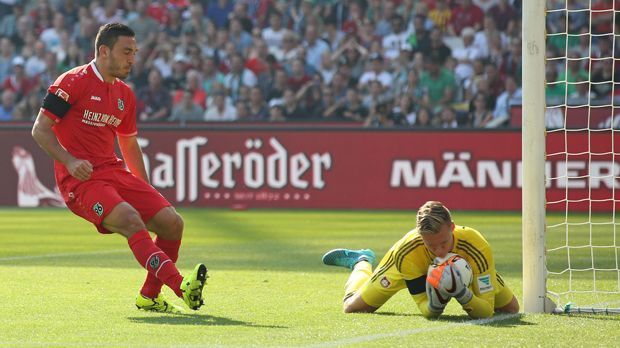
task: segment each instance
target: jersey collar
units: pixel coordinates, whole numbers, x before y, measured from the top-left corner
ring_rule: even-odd
[[[94,58],[89,64],[91,67],[91,68],[97,77],[100,81],[105,83],[105,82],[101,74],[98,70],[95,63],[95,62]],[[113,81],[112,83],[113,85],[115,81]]]

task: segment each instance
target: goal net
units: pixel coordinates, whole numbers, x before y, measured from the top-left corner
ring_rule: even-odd
[[[592,1],[583,2],[571,1],[547,1],[544,22],[544,54],[538,58],[543,65],[543,75],[524,77],[524,89],[535,84],[544,86],[544,127],[546,131],[543,142],[543,182],[544,198],[543,208],[546,213],[542,224],[543,262],[535,267],[544,268],[536,273],[544,279],[534,288],[545,291],[537,297],[548,297],[566,311],[615,312],[620,306],[620,229],[615,210],[620,200],[620,113],[616,115],[620,102],[620,61],[614,52],[620,49],[616,24],[617,12],[612,1]],[[528,12],[524,8],[523,37],[528,37],[527,20]],[[525,291],[532,279],[527,279],[524,266],[524,302],[528,302]],[[535,189],[524,184],[524,212],[529,208],[525,199],[525,191]],[[524,248],[529,248],[525,241],[526,226],[524,222]],[[530,311],[541,312],[539,308],[529,307]],[[527,130],[524,121],[524,142]],[[529,102],[524,96],[524,105]],[[524,143],[523,152],[528,151]]]

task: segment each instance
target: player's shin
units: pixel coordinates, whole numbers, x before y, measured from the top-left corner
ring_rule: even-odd
[[[181,240],[167,240],[156,236],[154,244],[158,247],[169,257],[171,261],[176,263],[178,257],[179,249],[181,244]],[[152,273],[148,272],[146,279],[141,289],[140,293],[146,297],[151,298],[156,298],[159,294],[164,283],[156,277]]]
[[[147,271],[172,289],[178,297],[182,297],[182,293],[180,287],[183,279],[173,261],[158,247],[154,243],[147,231],[143,230],[134,234],[128,239],[128,243],[136,259]]]

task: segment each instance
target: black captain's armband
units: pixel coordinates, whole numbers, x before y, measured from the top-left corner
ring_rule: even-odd
[[[426,275],[424,275],[419,277],[412,280],[405,280],[408,289],[411,295],[415,295],[417,294],[424,293],[426,290]]]
[[[71,107],[69,103],[60,97],[54,94],[48,92],[43,100],[42,107],[49,111],[61,119],[68,112]]]

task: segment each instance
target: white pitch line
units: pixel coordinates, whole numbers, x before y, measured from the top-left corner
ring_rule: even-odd
[[[6,257],[0,258],[0,262],[17,261],[29,260],[51,258],[70,257],[77,256],[100,255],[105,254],[112,254],[119,253],[128,252],[128,249],[119,249],[115,250],[106,250],[86,252],[66,253],[43,254],[39,255],[30,255],[18,256]]]
[[[511,319],[518,317],[523,314],[505,314],[501,315],[497,315],[491,318],[473,320],[459,323],[451,323],[444,325],[407,330],[402,330],[386,333],[368,335],[348,338],[334,341],[326,342],[304,346],[305,347],[329,347],[349,345],[368,342],[386,338],[397,337],[404,337],[424,332],[441,331],[457,326],[478,325],[485,325]]]

